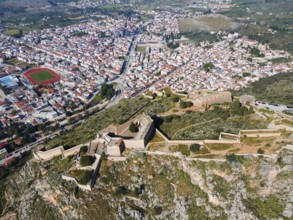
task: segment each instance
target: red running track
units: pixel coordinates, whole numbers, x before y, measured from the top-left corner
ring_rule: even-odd
[[[35,68],[30,70],[25,73],[24,74],[33,85],[47,85],[53,83],[58,82],[61,78],[58,74],[50,69],[46,68]],[[36,82],[30,75],[33,73],[38,72],[43,70],[47,70],[48,71],[55,76],[55,78],[41,82]]]

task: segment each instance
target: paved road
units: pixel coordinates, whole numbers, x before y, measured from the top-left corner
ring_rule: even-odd
[[[293,108],[289,108],[285,105],[281,105],[277,104],[275,105],[264,102],[257,101],[256,100],[255,105],[259,107],[264,108],[278,112],[279,112],[283,113],[281,112],[285,110],[289,110],[293,111]]]

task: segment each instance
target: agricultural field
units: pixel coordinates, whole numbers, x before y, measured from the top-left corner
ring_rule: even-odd
[[[8,29],[4,31],[4,35],[5,34],[9,36],[13,36],[12,37],[18,38],[22,37],[23,33],[23,31],[19,29]]]
[[[222,11],[221,14],[231,18],[245,23],[245,24],[237,29],[238,33],[245,35],[262,43],[267,43],[274,49],[279,49],[286,50],[293,53],[293,44],[292,40],[293,36],[292,26],[293,22],[293,17],[292,12],[293,2],[290,0],[270,1],[254,0],[235,0],[236,6],[226,10]]]
[[[188,33],[197,32],[208,31],[231,30],[235,29],[239,27],[238,23],[234,22],[229,18],[225,16],[221,15],[213,14],[215,15],[205,15],[201,16],[191,19],[186,19],[179,21],[179,28],[181,33]]]

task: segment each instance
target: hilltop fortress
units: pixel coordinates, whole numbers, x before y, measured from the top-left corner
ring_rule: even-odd
[[[51,159],[56,156],[66,157],[72,155],[77,154],[82,146],[88,146],[92,152],[96,152],[99,154],[105,153],[106,155],[114,157],[119,157],[122,153],[125,148],[140,149],[144,149],[149,141],[153,134],[155,129],[154,122],[152,118],[145,114],[141,114],[136,117],[131,119],[125,123],[121,125],[117,126],[113,129],[109,129],[101,133],[98,133],[95,139],[88,143],[82,144],[66,150],[61,146],[49,150],[43,151],[38,151],[34,153],[35,158],[39,160],[47,160]],[[138,132],[132,132],[128,129],[131,123],[134,123],[138,125]]]

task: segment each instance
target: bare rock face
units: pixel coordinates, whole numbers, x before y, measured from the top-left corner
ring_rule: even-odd
[[[247,158],[243,164],[230,164],[226,162],[214,162],[186,161],[182,158],[163,156],[139,155],[131,154],[125,162],[115,162],[103,161],[98,179],[92,192],[82,192],[73,184],[62,181],[61,174],[70,167],[71,159],[63,160],[55,159],[41,165],[32,161],[28,162],[20,171],[9,179],[5,192],[5,207],[2,219],[155,219],[202,219],[207,217],[213,219],[291,219],[293,215],[293,186],[292,169],[293,153],[289,151],[281,151],[279,159],[261,158]]]

